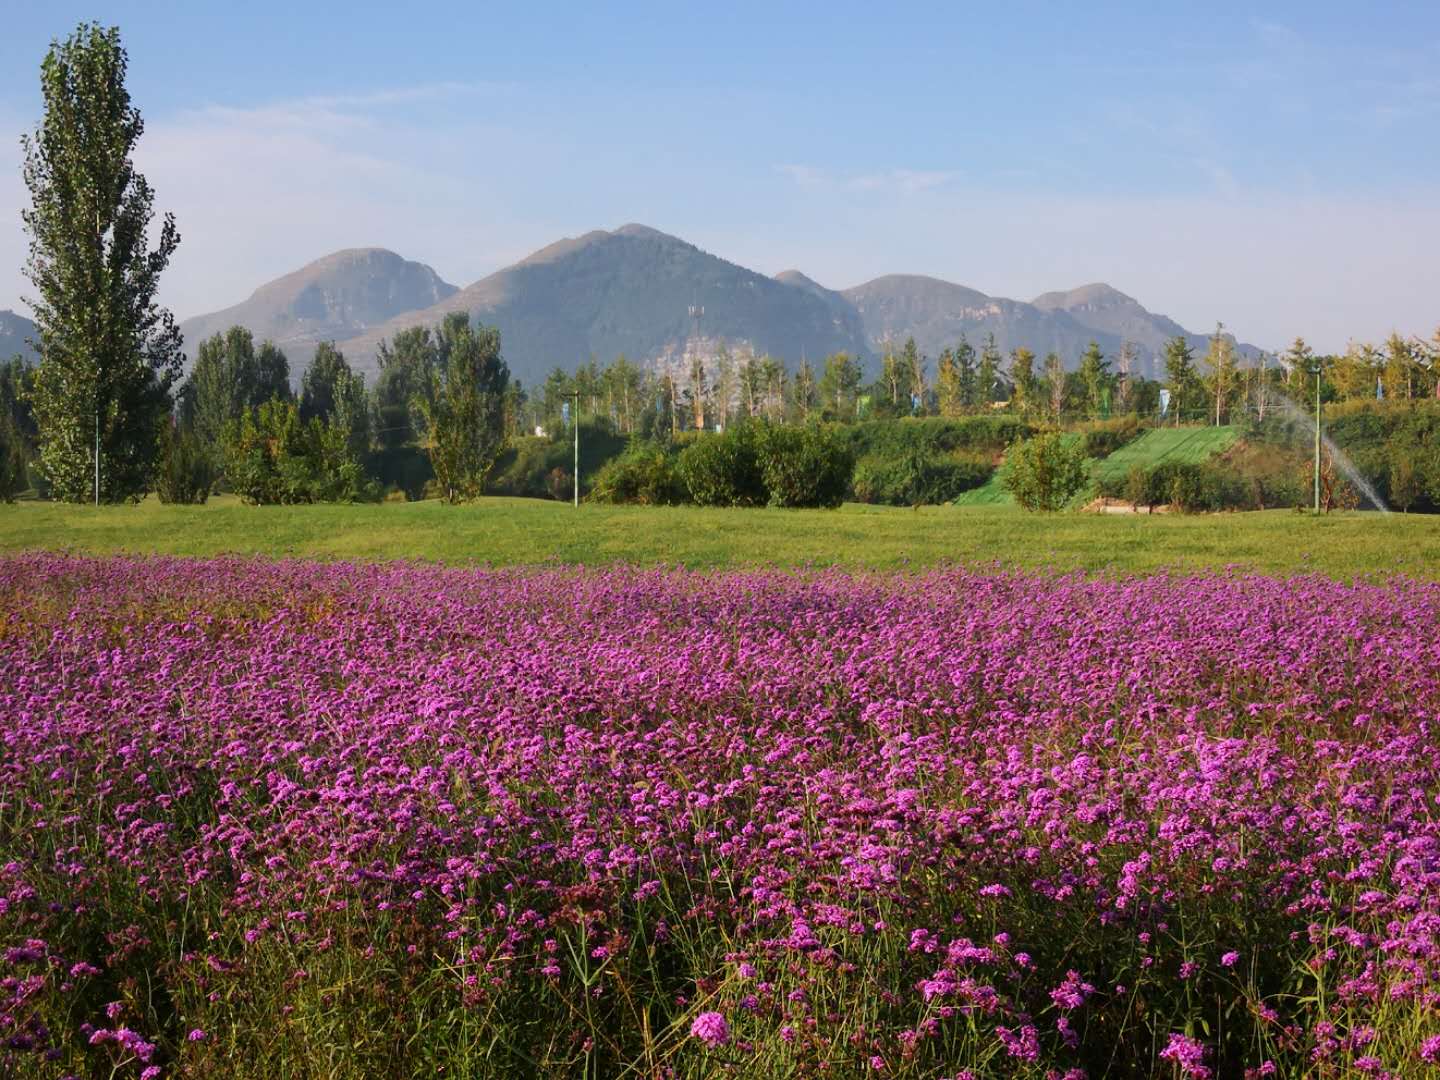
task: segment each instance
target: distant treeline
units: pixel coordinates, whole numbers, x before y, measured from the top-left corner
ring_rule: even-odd
[[[409,328],[380,346],[375,382],[370,386],[332,342],[318,345],[296,386],[287,354],[236,326],[201,343],[188,377],[178,386],[151,487],[165,500],[192,503],[224,489],[256,503],[369,500],[385,497],[466,499],[484,492],[568,499],[573,489],[572,424],[581,426],[582,493],[601,499],[796,504],[796,494],[776,494],[761,481],[765,460],[785,451],[810,462],[816,506],[836,502],[829,478],[845,473],[839,497],[900,504],[944,501],[987,480],[1006,445],[1044,425],[1067,427],[1128,416],[1150,423],[1244,423],[1277,448],[1312,410],[1317,379],[1322,402],[1434,400],[1440,371],[1440,333],[1429,343],[1393,337],[1380,347],[1356,346],[1340,356],[1317,356],[1300,340],[1281,356],[1243,363],[1219,329],[1202,357],[1180,337],[1164,349],[1164,379],[1139,377],[1132,349],[1110,358],[1092,343],[1072,370],[1053,352],[1041,360],[1024,347],[1002,356],[991,337],[977,348],[963,337],[932,362],[909,340],[869,365],[842,352],[792,369],[773,357],[692,356],[681,366],[643,367],[625,358],[555,370],[534,390],[510,379],[497,330],[470,322],[461,312],[434,328]],[[7,496],[28,488],[46,496],[46,478],[35,465],[37,426],[27,401],[34,372],[19,357],[0,367],[0,484]],[[1360,459],[1377,490],[1396,491],[1398,504],[1429,508],[1434,435],[1409,428],[1361,440]],[[1292,454],[1253,456],[1244,466],[1270,474],[1267,488],[1249,484],[1255,505],[1289,505],[1302,491]],[[727,454],[736,478],[717,489],[700,478],[701,460]],[[835,430],[797,440],[763,433],[820,424]]]

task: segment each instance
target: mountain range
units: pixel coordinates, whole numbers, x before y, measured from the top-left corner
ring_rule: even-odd
[[[37,354],[28,341],[38,336],[37,328],[32,321],[11,310],[0,308],[0,362],[8,360],[13,356],[18,355],[31,362],[37,359]]]
[[[461,311],[501,329],[505,359],[516,377],[533,386],[555,367],[571,369],[591,358],[606,362],[623,353],[634,361],[653,365],[679,361],[690,351],[751,351],[781,358],[793,368],[805,357],[815,363],[836,350],[871,358],[914,337],[920,350],[933,359],[965,335],[977,349],[992,332],[1002,353],[1024,345],[1041,357],[1054,350],[1072,369],[1091,340],[1114,358],[1126,341],[1135,349],[1138,373],[1154,375],[1164,342],[1183,333],[1203,354],[1207,336],[1191,333],[1109,285],[1097,283],[1020,302],[921,275],[887,275],[839,292],[826,288],[796,269],[767,277],[652,228],[634,224],[563,239],[462,289],[446,282],[429,267],[376,247],[338,251],[260,287],[243,303],[180,323],[189,355],[204,338],[237,323],[285,348],[297,379],[319,340],[334,340],[355,368],[373,375],[379,344],[407,327],[438,324],[448,313]],[[27,334],[28,319],[0,311],[0,357]],[[1253,346],[1238,345],[1243,356],[1259,353]]]

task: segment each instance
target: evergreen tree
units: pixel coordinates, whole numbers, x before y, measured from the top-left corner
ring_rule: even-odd
[[[1018,347],[1010,353],[1010,378],[1014,387],[1013,402],[1014,408],[1022,414],[1026,414],[1034,407],[1037,390],[1037,381],[1034,371],[1035,354],[1026,347]]]
[[[1171,392],[1171,407],[1174,411],[1177,423],[1183,418],[1182,408],[1190,402],[1199,388],[1192,347],[1184,336],[1178,335],[1166,342],[1164,349],[1164,361],[1167,385]]]
[[[66,40],[53,42],[40,71],[45,113],[37,133],[24,137],[24,176],[33,204],[21,214],[31,244],[26,272],[39,296],[29,301],[39,329],[41,359],[32,396],[39,433],[40,466],[57,498],[69,501],[139,499],[154,478],[161,428],[171,409],[171,390],[181,371],[181,337],[171,314],[154,301],[160,277],[180,239],[173,217],[165,215],[157,248],[148,248],[147,230],[153,218],[153,191],[133,166],[134,150],[145,126],[125,87],[127,59],[117,29],[83,24]]]
[[[1092,341],[1082,356],[1077,373],[1081,383],[1084,387],[1091,416],[1099,415],[1107,388],[1110,380],[1109,361],[1102,352],[1097,342]]]
[[[1286,370],[1286,385],[1292,387],[1303,387],[1315,360],[1313,351],[1303,338],[1297,337],[1281,358]]]
[[[953,355],[961,401],[964,407],[973,408],[977,403],[978,383],[976,367],[976,356],[974,348],[963,333]]]
[[[981,409],[988,410],[995,397],[1000,375],[1001,354],[996,344],[993,331],[988,336],[982,350],[976,376],[976,403]]]

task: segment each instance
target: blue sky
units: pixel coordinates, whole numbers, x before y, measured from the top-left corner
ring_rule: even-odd
[[[622,5],[43,3],[10,0],[0,36],[0,308],[24,295],[18,136],[39,118],[37,66],[50,40],[88,17],[121,27],[131,59],[130,90],[149,127],[137,159],[184,234],[163,295],[181,317],[240,301],[258,284],[339,247],[379,244],[430,264],[461,286],[561,236],[640,220],[767,274],[794,266],[837,289],[889,272],[926,273],[1018,299],[1102,279],[1201,332],[1221,319],[1244,339],[1275,347],[1300,334],[1329,349],[1397,330],[1429,336],[1440,320],[1440,4],[1115,5],[808,4]]]

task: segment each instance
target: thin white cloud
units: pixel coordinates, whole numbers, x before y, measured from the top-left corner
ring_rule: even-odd
[[[885,194],[910,195],[943,187],[957,180],[961,174],[954,171],[897,168],[859,173],[838,171],[804,164],[782,164],[775,167],[777,172],[787,177],[798,187],[812,189],[826,188]]]

